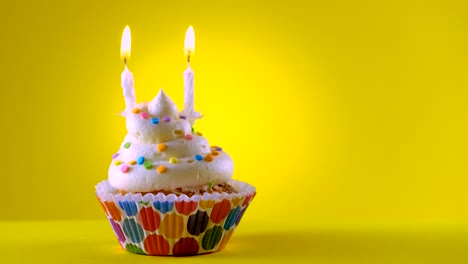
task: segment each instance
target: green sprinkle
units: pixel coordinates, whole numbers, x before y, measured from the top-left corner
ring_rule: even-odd
[[[149,161],[145,161],[144,163],[144,167],[147,169],[151,169],[152,167],[152,163]]]
[[[125,146],[123,147],[128,149],[131,145],[131,143],[129,142],[127,142],[123,145]]]
[[[193,126],[192,128],[191,126],[191,129],[192,133],[195,131]]]
[[[209,191],[213,188],[214,184],[214,181],[210,181],[208,187],[208,191]]]

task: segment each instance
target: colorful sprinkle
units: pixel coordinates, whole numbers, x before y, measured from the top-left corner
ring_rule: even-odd
[[[131,146],[131,143],[130,142],[126,142],[123,147],[127,149]]]
[[[117,166],[123,163],[119,160],[116,160],[114,163],[115,166]]]
[[[212,155],[214,156],[218,156],[220,153],[217,151],[212,151]]]
[[[140,112],[140,109],[138,108],[134,108],[133,110],[132,108],[132,113],[136,114]]]
[[[125,173],[129,171],[129,167],[127,165],[123,165],[121,168],[121,170],[124,174]]]
[[[143,119],[147,119],[149,116],[150,115],[146,112],[142,112],[140,115],[140,118]]]
[[[118,157],[119,155],[119,153],[115,153],[114,155],[113,153],[112,159],[114,159]]]
[[[206,160],[204,161],[210,162],[214,160],[214,156],[211,154],[207,154],[204,159]]]
[[[134,160],[127,162],[131,165],[135,165],[137,162]]]
[[[197,131],[196,134],[196,135],[200,136],[204,135],[202,133]]]
[[[145,160],[146,159],[142,156],[140,156],[139,158],[138,156],[137,162],[139,165],[143,164]]]
[[[200,155],[196,155],[195,158],[195,160],[199,161],[203,160],[203,157]]]
[[[180,119],[184,119],[185,121],[186,117],[185,115],[180,115],[179,117]]]
[[[168,170],[167,169],[165,166],[161,165],[157,168],[158,173],[164,173]]]
[[[159,124],[160,121],[159,118],[152,118],[151,121],[152,124]]]
[[[214,185],[214,181],[210,181],[208,187],[208,191],[211,191]]]
[[[171,157],[169,160],[170,163],[172,164],[176,164],[178,161],[179,160],[175,157]]]
[[[144,167],[147,169],[151,169],[152,167],[152,163],[149,161],[145,161],[144,163]]]
[[[163,143],[159,143],[157,146],[158,151],[161,152],[167,149],[167,145]]]
[[[220,147],[215,147],[215,150],[218,151],[222,151],[222,148]]]
[[[193,139],[193,135],[192,134],[188,134],[184,137],[188,140],[192,140]]]
[[[170,122],[171,121],[171,117],[167,116],[164,116],[163,119],[164,122]]]
[[[191,126],[191,129],[192,133],[195,131],[193,126],[192,128]]]
[[[173,134],[178,135],[182,135],[183,133],[183,131],[181,130],[173,130]]]

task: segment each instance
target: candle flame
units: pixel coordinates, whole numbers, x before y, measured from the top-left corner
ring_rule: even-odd
[[[120,55],[121,53],[121,58],[125,60],[129,59],[131,54],[131,34],[129,26],[127,25],[124,30],[122,35],[121,46]]]
[[[194,30],[192,26],[189,26],[189,27],[186,32],[185,38],[185,42],[184,49],[185,56],[189,56],[194,54],[195,46],[195,39]]]

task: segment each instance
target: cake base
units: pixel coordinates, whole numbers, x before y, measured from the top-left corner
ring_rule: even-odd
[[[233,180],[228,183],[235,192],[228,193],[224,192],[218,192],[188,195],[184,194],[178,195],[172,193],[167,195],[161,192],[157,193],[129,193],[123,194],[112,188],[107,180],[96,185],[96,194],[99,202],[102,206],[122,248],[132,253],[150,255],[165,255],[184,256],[211,253],[224,249],[256,193],[254,187],[246,183]]]

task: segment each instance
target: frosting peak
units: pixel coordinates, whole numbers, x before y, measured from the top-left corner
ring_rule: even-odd
[[[153,116],[174,116],[178,114],[178,111],[176,106],[172,100],[166,95],[162,89],[161,88],[159,92],[157,95],[148,105],[148,112]]]

